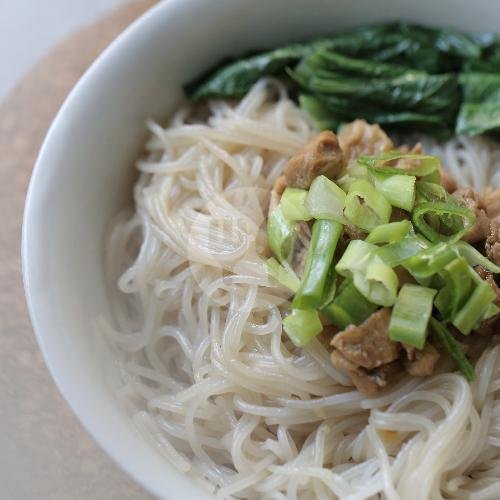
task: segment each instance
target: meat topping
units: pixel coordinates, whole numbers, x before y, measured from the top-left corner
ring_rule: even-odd
[[[481,197],[472,188],[461,188],[453,192],[453,195],[460,205],[471,210],[475,214],[476,220],[475,224],[467,232],[463,239],[468,242],[472,243],[484,240],[488,236],[490,228],[490,221],[486,213]]]
[[[489,225],[489,229],[485,244],[485,251],[488,258],[493,262],[498,265],[500,265],[500,223],[495,220],[492,220]]]
[[[446,169],[442,168],[441,169],[441,184],[444,189],[449,193],[451,193],[455,192],[458,188],[458,186],[455,180],[449,173]]]
[[[412,353],[412,357],[408,356],[409,359],[404,362],[406,371],[411,375],[416,376],[427,376],[432,374],[439,357],[439,354],[433,345],[427,342],[422,350],[413,349]]]
[[[303,149],[291,158],[284,167],[284,175],[286,179],[286,185],[297,188],[308,189],[315,178],[322,174],[331,179],[337,179],[342,173],[346,165],[346,161],[343,153],[340,147],[337,136],[332,131],[323,131],[308,142]]]
[[[487,214],[490,219],[495,219],[500,218],[500,189],[487,188],[480,192],[482,203],[485,208]]]
[[[346,125],[339,131],[338,138],[341,147],[347,160],[354,160],[360,155],[371,155],[389,151],[393,149],[394,145],[386,133],[382,130],[378,124],[371,125],[364,120],[358,119]]]
[[[280,175],[276,180],[271,191],[268,214],[270,215],[274,209],[278,206],[282,195],[286,187],[286,179],[284,175]]]
[[[368,369],[372,369],[391,362],[398,358],[401,348],[399,343],[390,340],[388,336],[388,328],[391,315],[391,310],[388,308],[383,308],[371,315],[365,322],[358,326],[350,325],[343,331],[337,334],[332,340],[332,344],[345,358],[356,366],[362,367]]]
[[[490,285],[493,290],[496,294],[495,305],[500,306],[500,288],[497,284],[494,278],[494,274],[483,267],[479,265],[474,267],[474,269],[479,276]]]
[[[334,350],[331,355],[331,359],[334,366],[349,373],[352,381],[356,388],[362,393],[368,395],[373,395],[387,387],[398,379],[398,374],[402,374],[402,368],[399,360],[394,361],[371,370],[367,370],[361,367],[357,367],[343,356],[340,351]]]

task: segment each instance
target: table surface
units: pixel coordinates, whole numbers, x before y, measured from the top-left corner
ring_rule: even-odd
[[[8,68],[8,71],[0,71],[0,101],[4,99],[9,91],[14,88],[15,84],[28,72],[35,63],[60,41],[82,27],[94,22],[115,8],[127,4],[130,0],[9,0],[0,0],[0,59],[2,68]]]
[[[54,115],[72,86],[104,47],[136,17],[153,4],[154,0],[137,0],[115,11],[97,23],[68,38],[34,68],[0,107],[0,296],[0,428],[0,498],[8,500],[115,500],[140,500],[153,498],[131,480],[96,444],[79,423],[58,392],[45,366],[34,337],[26,307],[22,285],[20,255],[20,240],[23,205],[31,171],[43,138]]]

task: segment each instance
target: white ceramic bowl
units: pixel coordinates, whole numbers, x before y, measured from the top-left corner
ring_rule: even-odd
[[[69,96],[50,129],[35,167],[27,199],[23,235],[23,264],[26,293],[33,325],[47,364],[60,390],[82,423],[107,452],[144,487],[161,498],[206,499],[211,498],[184,476],[176,471],[137,433],[112,393],[107,372],[113,361],[111,353],[95,334],[93,322],[99,314],[109,316],[109,306],[104,290],[102,256],[104,232],[110,218],[131,201],[131,183],[134,178],[134,161],[140,153],[145,136],[145,121],[148,117],[165,118],[173,111],[182,94],[181,86],[225,56],[256,48],[265,48],[332,32],[346,27],[371,21],[399,18],[431,24],[454,26],[468,30],[496,30],[500,16],[500,4],[489,0],[398,0],[169,0],[158,5],[137,21],[111,45],[88,71]]]

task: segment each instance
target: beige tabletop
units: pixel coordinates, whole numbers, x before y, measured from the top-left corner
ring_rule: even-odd
[[[152,498],[124,474],[95,443],[78,422],[58,392],[47,371],[35,340],[27,312],[23,293],[20,264],[20,239],[23,204],[32,168],[42,140],[53,117],[71,87],[104,47],[136,17],[153,4],[154,0],[136,0],[126,7],[114,12],[103,20],[70,37],[35,67],[0,107],[0,464],[0,500],[80,500],[147,499]]]

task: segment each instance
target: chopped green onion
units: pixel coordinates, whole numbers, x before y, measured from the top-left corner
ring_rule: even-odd
[[[345,199],[344,215],[351,223],[367,231],[373,230],[376,226],[389,222],[392,208],[390,204],[383,195],[376,191],[375,187],[369,181],[360,179],[353,182]]]
[[[387,265],[375,255],[368,265],[364,274],[360,273],[354,273],[353,277],[355,286],[365,297],[369,301],[382,306],[389,306],[393,305],[396,299],[398,284],[398,277],[392,268]]]
[[[298,289],[300,285],[300,281],[296,274],[287,262],[285,261],[283,266],[277,260],[273,258],[269,258],[266,262],[266,268],[267,272],[271,277],[284,286],[288,288],[295,293]]]
[[[346,222],[343,212],[346,197],[346,193],[332,181],[325,176],[321,175],[314,179],[310,187],[305,203],[305,207],[313,218],[318,219],[330,219],[345,224]]]
[[[403,263],[411,257],[416,255],[423,250],[429,247],[429,242],[422,237],[418,236],[410,235],[401,240],[388,244],[380,248],[377,252],[377,254],[382,260],[384,262],[391,267],[395,267]]]
[[[340,260],[335,267],[336,271],[341,275],[348,278],[352,277],[354,272],[365,272],[367,266],[373,254],[378,248],[374,245],[362,240],[351,240]]]
[[[372,172],[371,175],[377,190],[384,195],[384,196],[391,205],[408,211],[412,211],[415,201],[415,189],[416,177],[414,176],[401,174],[399,175],[394,175],[377,172]]]
[[[269,245],[275,256],[282,262],[286,260],[292,256],[296,238],[296,223],[285,218],[283,214],[280,205],[273,210],[268,219],[267,224],[267,237]]]
[[[283,321],[283,327],[288,336],[296,346],[301,347],[307,344],[323,330],[323,327],[317,311],[313,310],[302,310],[292,309],[291,313]]]
[[[455,362],[466,379],[470,382],[475,379],[475,371],[473,367],[470,363],[461,349],[460,346],[453,336],[448,330],[445,325],[441,323],[434,318],[430,318],[430,324],[435,335],[443,347]]]
[[[475,217],[472,211],[466,208],[450,202],[424,202],[415,207],[412,213],[412,219],[416,229],[422,233],[426,238],[433,242],[444,241],[456,241],[460,239],[475,222]],[[430,221],[436,228],[428,223],[429,216],[433,217]],[[440,228],[445,231],[439,232]]]
[[[479,324],[484,321],[493,317],[499,314],[500,312],[500,308],[496,305],[493,303],[491,303],[486,310],[483,316],[480,320]]]
[[[361,294],[350,280],[345,280],[340,287],[337,295],[333,301],[321,310],[322,314],[332,321],[334,325],[341,329],[344,329],[351,324],[358,325],[365,321],[379,306],[370,302]]]
[[[340,178],[336,180],[336,184],[340,186],[343,190],[347,192],[352,184],[354,182],[359,179],[364,179],[369,180],[368,172],[366,167],[361,165],[355,161],[351,161],[348,165],[343,174]]]
[[[439,168],[434,171],[426,175],[420,177],[421,181],[429,183],[433,183],[437,185],[440,185],[441,181],[441,169]]]
[[[424,155],[409,153],[404,153],[397,151],[390,151],[378,155],[368,156],[361,156],[356,160],[361,164],[377,172],[392,174],[403,174],[421,177],[426,176],[433,173],[440,168],[440,160],[436,157],[428,155]],[[403,169],[390,165],[390,163],[400,159],[409,160],[413,163],[407,164],[407,168]]]
[[[456,258],[456,254],[451,245],[442,242],[421,251],[408,259],[401,264],[418,280],[432,277],[432,276],[440,271],[449,263]]]
[[[317,220],[313,225],[311,241],[309,248],[307,252],[304,274],[299,289],[296,294],[292,303],[292,308],[303,309],[310,309],[318,307],[324,302],[325,292],[330,291],[331,282],[335,276],[331,270],[334,253],[339,239],[342,233],[343,227],[340,223],[330,220]]]
[[[347,278],[352,278],[354,285],[363,296],[369,301],[378,305],[389,306],[393,304],[396,298],[398,282],[397,276],[393,269],[384,262],[380,258],[377,254],[378,247],[361,240],[351,240],[346,250],[341,258],[335,268],[338,273]]]
[[[465,335],[468,335],[479,323],[491,304],[495,300],[496,294],[487,282],[481,280],[477,285],[467,301],[454,317],[452,323],[459,331]]]
[[[435,299],[435,305],[443,318],[448,321],[453,318],[464,304],[470,294],[473,283],[471,275],[473,272],[464,257],[458,257],[446,265],[439,274],[445,285],[440,290]]]
[[[297,188],[287,187],[283,193],[280,202],[281,209],[284,217],[289,220],[296,221],[309,221],[312,217],[305,206],[305,202],[308,194],[307,190]]]
[[[402,220],[402,221],[383,224],[376,227],[371,231],[365,240],[366,242],[374,244],[387,243],[392,243],[397,242],[406,237],[412,228],[412,226],[409,220]]]
[[[497,266],[483,255],[476,249],[465,241],[459,241],[454,244],[454,248],[458,255],[463,256],[468,262],[471,266],[475,266],[480,265],[488,271],[495,273],[500,273],[500,266]]]
[[[417,200],[418,204],[419,203],[427,201],[434,202],[444,202],[448,201],[449,196],[445,189],[439,184],[437,184],[432,182],[418,181],[416,182]]]
[[[391,340],[396,341],[403,342],[419,349],[423,349],[426,339],[428,322],[431,315],[433,304],[433,299],[436,293],[436,290],[412,284],[405,284],[401,289],[394,305],[389,326],[389,336]]]

